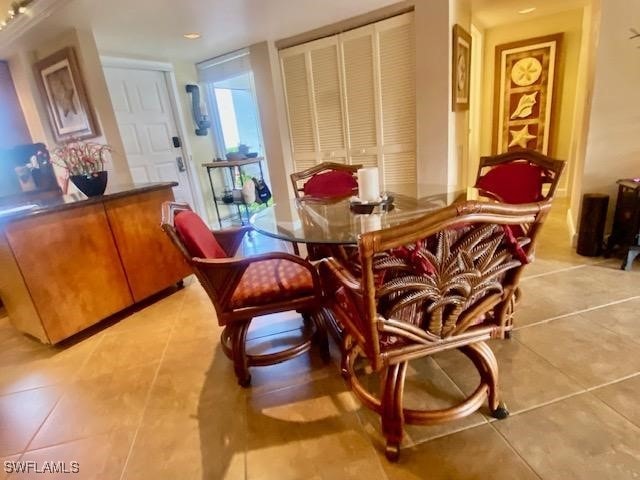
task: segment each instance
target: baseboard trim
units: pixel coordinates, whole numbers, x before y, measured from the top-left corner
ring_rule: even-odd
[[[569,207],[566,214],[566,222],[569,233],[572,248],[573,247],[574,249],[577,245],[577,232],[576,227],[573,220],[572,211]]]

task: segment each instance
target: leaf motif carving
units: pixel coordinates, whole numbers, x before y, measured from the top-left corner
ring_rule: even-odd
[[[449,229],[438,233],[432,237],[390,252],[374,261],[375,271],[384,272],[385,282],[377,290],[376,295],[382,315],[408,322],[440,338],[455,330],[457,324],[464,312],[489,295],[503,292],[501,280],[506,272],[521,265],[520,261],[514,258],[512,251],[505,243],[505,232],[499,225],[482,224]],[[424,261],[431,267],[425,272]],[[520,239],[518,244],[525,244],[527,239]]]

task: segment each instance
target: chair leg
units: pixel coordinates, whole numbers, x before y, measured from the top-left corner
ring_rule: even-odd
[[[386,439],[385,454],[388,460],[394,462],[399,459],[400,450],[400,446],[403,436],[404,419],[403,408],[403,393],[407,366],[407,362],[388,366],[383,374],[382,381],[381,409],[382,431]]]
[[[490,347],[484,342],[479,342],[463,347],[460,350],[470,358],[480,373],[481,379],[488,387],[488,398],[489,408],[492,416],[497,419],[503,419],[508,417],[509,413],[505,403],[499,400],[499,392],[498,387],[499,381],[497,360]]]
[[[311,315],[311,319],[315,327],[315,340],[319,348],[321,357],[324,362],[330,362],[330,355],[328,337],[326,323],[322,312],[315,312]]]
[[[249,387],[251,380],[251,376],[248,367],[248,359],[246,353],[246,337],[250,322],[250,321],[239,323],[238,325],[228,326],[231,330],[231,345],[234,367],[234,369],[239,385],[243,387]]]

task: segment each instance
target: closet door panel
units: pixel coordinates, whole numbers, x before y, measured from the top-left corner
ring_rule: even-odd
[[[412,13],[376,23],[378,35],[380,98],[382,122],[383,178],[385,185],[393,183],[415,182],[417,176],[416,165],[416,136],[415,127],[416,123],[415,96],[415,34]]]
[[[378,155],[351,155],[351,165],[361,165],[364,167],[378,167]]]
[[[314,126],[312,96],[309,79],[307,73],[307,61],[305,51],[296,51],[281,55],[281,59],[291,139],[291,144],[296,172],[316,164],[317,155],[316,142],[314,135]]]
[[[313,48],[310,53],[313,90],[319,146],[324,158],[327,154],[335,157],[344,156],[345,144],[342,104],[341,81],[339,67],[337,38],[332,38],[319,41],[320,45],[331,39],[330,45]]]
[[[376,98],[374,50],[374,26],[368,26],[340,35],[342,49],[344,72],[344,84],[348,138],[348,144],[351,156],[362,154],[361,150],[377,146],[378,142],[376,103]]]
[[[295,169],[299,171],[323,161],[380,167],[382,185],[416,181],[415,86],[415,54],[413,14],[408,13],[343,33],[280,51]]]

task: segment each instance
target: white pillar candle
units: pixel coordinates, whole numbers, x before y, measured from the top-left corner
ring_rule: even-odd
[[[380,214],[373,213],[371,214],[360,215],[361,229],[361,233],[364,233],[381,230],[382,226],[381,218]]]
[[[358,192],[359,199],[364,202],[374,202],[378,201],[380,197],[379,180],[378,167],[366,167],[357,170]]]

